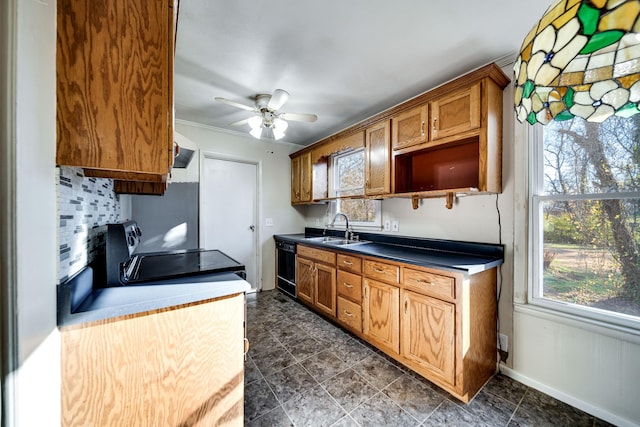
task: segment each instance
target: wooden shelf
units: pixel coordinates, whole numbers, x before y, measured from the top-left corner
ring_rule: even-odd
[[[449,192],[453,189],[460,188],[479,188],[479,163],[480,155],[478,138],[459,142],[453,145],[440,146],[430,149],[415,151],[402,155],[395,156],[395,193],[407,193],[441,191]]]

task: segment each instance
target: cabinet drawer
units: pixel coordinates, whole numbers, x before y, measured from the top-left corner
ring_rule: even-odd
[[[322,262],[326,264],[335,265],[336,259],[336,254],[332,252],[306,246],[298,245],[297,248],[297,255],[302,257],[316,260]]]
[[[337,266],[341,269],[350,271],[356,273],[360,273],[362,270],[362,260],[361,258],[343,254],[337,254]]]
[[[345,299],[341,297],[338,297],[337,308],[338,306],[338,320],[352,329],[358,332],[362,332],[362,311],[361,306]]]
[[[451,299],[455,299],[455,278],[431,273],[423,271],[415,270],[408,268],[404,268],[404,278],[403,282],[406,287],[414,289],[433,296]]]
[[[399,283],[399,267],[397,266],[381,262],[370,260],[364,260],[364,274],[372,278],[386,282],[391,283]]]
[[[338,269],[337,280],[338,295],[359,303],[361,302],[362,294],[361,276],[351,273],[339,270]]]

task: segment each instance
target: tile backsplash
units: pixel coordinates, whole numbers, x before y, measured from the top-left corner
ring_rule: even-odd
[[[59,257],[58,282],[63,282],[94,260],[99,253],[104,250],[104,233],[106,229],[105,224],[121,221],[121,209],[120,198],[113,190],[113,180],[100,178],[85,177],[82,169],[73,167],[58,167],[56,173],[56,181],[59,223],[58,232]]]

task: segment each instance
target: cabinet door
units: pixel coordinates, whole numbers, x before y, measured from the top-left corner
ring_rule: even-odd
[[[364,335],[371,341],[377,345],[388,349],[399,354],[399,288],[397,287],[368,279],[364,279],[364,292],[363,305],[364,317],[363,321]]]
[[[321,311],[332,317],[336,317],[336,268],[317,263],[315,265],[315,288],[314,305]]]
[[[454,93],[444,96],[440,99],[430,102],[431,120],[431,140],[434,140],[457,134],[469,130],[480,128],[480,82],[469,87]]]
[[[454,386],[455,374],[455,305],[433,298],[403,290],[402,295],[402,356],[444,379]]]
[[[300,202],[300,190],[301,182],[300,178],[301,174],[301,157],[292,157],[291,160],[291,203],[296,203]]]
[[[400,114],[392,119],[392,140],[391,138],[392,148],[395,150],[426,142],[428,138],[428,115],[427,117],[428,107],[426,104]]]
[[[119,171],[144,174],[167,175],[173,160],[173,68],[174,10],[172,1],[101,1],[99,8],[89,1],[60,0],[57,4],[57,132],[56,164],[74,166],[112,173]]]
[[[313,292],[315,275],[314,274],[314,264],[312,261],[298,257],[296,265],[296,277],[297,295],[300,300],[309,304],[313,304]]]
[[[291,203],[295,203],[308,202],[312,200],[312,175],[311,152],[307,152],[298,156],[291,158]]]
[[[370,195],[378,195],[390,193],[390,144],[389,135],[390,121],[386,120],[382,122],[372,126],[366,130],[365,149],[365,194]]]
[[[301,155],[300,162],[300,202],[310,202],[312,199],[312,171],[311,156],[311,152],[307,152]]]

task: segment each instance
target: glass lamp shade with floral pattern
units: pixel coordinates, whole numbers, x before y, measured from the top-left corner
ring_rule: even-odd
[[[640,0],[557,0],[549,8],[537,24],[526,37],[514,67],[514,98],[516,116],[520,122],[538,123],[545,124],[552,120],[567,120],[577,116],[593,122],[601,122],[612,115],[630,116],[640,112]]]

